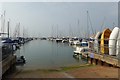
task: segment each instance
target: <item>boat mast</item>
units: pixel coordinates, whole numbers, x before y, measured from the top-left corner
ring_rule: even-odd
[[[16,24],[15,30],[13,35],[15,35],[12,37],[18,38],[16,37],[20,37],[20,23]]]
[[[87,38],[89,38],[89,30],[88,19],[88,10],[87,12]]]
[[[53,39],[53,26],[52,24],[51,36]]]
[[[79,18],[78,20],[78,26],[77,24],[78,27],[78,37],[82,36],[81,35],[80,31],[79,30],[80,29],[79,26]],[[79,34],[80,34],[80,35],[79,36]]]
[[[6,11],[4,11],[3,18],[3,27],[2,25],[3,32],[4,34],[5,24],[5,17]],[[4,38],[4,35],[3,36]]]
[[[90,22],[90,26],[92,31],[93,36],[95,34],[93,29],[91,20],[88,10],[87,13],[87,25],[88,37],[89,39],[90,33],[89,28],[89,24]]]
[[[73,33],[71,29],[71,24],[69,24],[69,34],[71,38],[73,37]]]
[[[23,39],[25,34],[24,33],[24,25],[23,28]]]
[[[101,33],[104,26],[105,18],[104,16],[104,18],[101,26],[101,31],[100,29]]]
[[[9,34],[9,24],[10,22],[8,20],[8,29],[7,27],[8,35],[8,39],[10,37]]]
[[[58,37],[58,23],[57,25],[57,39]]]
[[[18,37],[20,37],[20,21],[18,24]]]
[[[90,24],[90,25],[92,32],[93,36],[95,32],[94,32],[91,20],[89,13],[88,11],[88,17]]]

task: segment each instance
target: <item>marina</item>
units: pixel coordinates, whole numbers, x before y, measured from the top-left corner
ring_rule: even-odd
[[[0,77],[2,80],[6,80],[6,78],[43,78],[100,78],[108,78],[118,79],[119,77],[118,71],[120,68],[120,28],[117,21],[117,17],[113,19],[112,15],[108,13],[110,15],[104,14],[100,14],[99,7],[95,4],[100,4],[99,6],[103,5],[105,8],[105,13],[109,12],[110,5],[114,5],[116,8],[116,4],[110,3],[105,3],[106,5],[99,3],[93,4],[91,2],[89,6],[87,3],[19,3],[3,3],[3,7],[4,11],[2,9],[0,16],[0,55],[1,73]],[[92,11],[93,10],[88,8],[91,7],[91,4],[95,7],[96,12]],[[103,15],[108,17],[108,21],[104,22],[106,17],[102,20]],[[79,9],[82,10],[80,19],[79,16]],[[81,8],[80,4],[86,7],[85,9]],[[10,8],[9,4],[14,4]],[[22,15],[19,11],[23,10]],[[27,7],[19,6],[19,5],[24,5]],[[102,25],[98,24],[102,21]],[[57,4],[59,7],[54,6]],[[38,5],[40,9],[38,11]],[[112,21],[114,24],[113,26]],[[14,10],[13,8],[14,5]]]
[[[62,43],[52,42],[51,41],[36,39],[38,40],[34,40],[22,46],[20,50],[18,50],[15,54],[19,56],[23,56],[22,55],[25,57],[26,61],[25,66],[24,64],[24,68],[32,68],[36,67],[35,68],[43,69],[46,68],[44,69],[48,68],[47,69],[51,68],[60,67],[71,65],[75,65],[84,64],[87,62],[83,61],[80,60],[76,61],[77,60],[73,58],[73,52],[74,48],[73,48],[67,44],[65,42],[65,44],[61,42]]]

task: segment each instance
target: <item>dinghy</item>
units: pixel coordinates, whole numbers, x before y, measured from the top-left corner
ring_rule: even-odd
[[[119,31],[119,29],[120,28],[116,27],[112,30],[109,40],[109,55],[116,55],[116,45]]]
[[[111,30],[108,28],[104,30],[101,36],[100,49],[101,53],[104,54],[109,54],[109,48],[108,47],[110,46],[108,46],[110,34],[111,34]]]
[[[117,47],[116,51],[116,55],[118,55],[119,54],[120,56],[120,28],[119,31],[117,41],[116,47]]]
[[[100,47],[100,42],[101,34],[103,33],[97,32],[96,37],[95,35],[94,47],[95,51],[98,53],[99,53]]]

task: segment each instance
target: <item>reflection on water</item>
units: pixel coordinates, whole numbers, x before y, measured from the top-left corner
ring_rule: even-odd
[[[36,40],[32,41],[28,43],[27,43],[24,45],[20,47],[22,48],[15,53],[19,56],[23,55],[24,57],[25,55],[26,62],[27,63],[23,66],[27,68],[30,67],[46,68],[60,67],[72,65],[77,65],[86,63],[86,61],[81,60],[81,57],[78,61],[77,59],[73,57],[73,52],[74,48],[70,46],[68,45],[70,44],[64,43],[58,43],[50,41],[44,40]]]

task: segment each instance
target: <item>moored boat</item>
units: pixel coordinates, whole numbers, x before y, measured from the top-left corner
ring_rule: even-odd
[[[94,49],[98,54],[100,50],[100,40],[102,32],[101,34],[101,32],[97,32],[97,33],[94,39],[95,39],[94,44]]]
[[[116,55],[116,47],[117,41],[119,30],[118,26],[117,28],[116,26],[112,31],[110,35],[109,42],[109,55]]]
[[[109,44],[109,39],[111,32],[112,31],[108,28],[106,29],[102,32],[100,45],[100,50],[101,54],[109,54],[109,47],[108,49],[109,45],[108,42]]]
[[[119,28],[118,38],[117,39],[116,50],[116,54],[118,57],[118,53],[120,56],[120,30]],[[119,56],[119,58],[120,58],[120,57]]]

